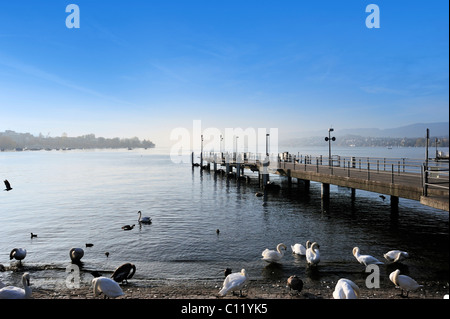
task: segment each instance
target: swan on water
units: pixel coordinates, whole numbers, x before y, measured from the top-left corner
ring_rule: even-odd
[[[131,230],[135,227],[135,224],[131,225],[125,225],[121,227],[122,229],[126,231]]]
[[[242,269],[240,273],[232,273],[227,276],[224,281],[222,289],[217,293],[221,296],[225,296],[230,290],[234,293],[235,290],[239,290],[239,296],[243,297],[242,296],[242,288],[248,279],[248,277],[247,273],[245,269]]]
[[[404,275],[400,275],[400,271],[401,270],[397,269],[389,275],[389,279],[397,286],[401,288],[401,296],[404,297],[403,292],[406,291],[406,296],[407,298],[410,291],[414,291],[418,289],[423,287],[423,285],[419,285],[414,279],[408,276]]]
[[[262,259],[268,262],[278,262],[282,259],[284,255],[284,251],[281,250],[283,247],[285,251],[287,250],[287,246],[285,244],[281,243],[277,245],[276,251],[274,250],[265,249],[262,253],[263,258]]]
[[[291,245],[291,248],[294,254],[303,255],[303,256],[306,255],[306,251],[309,247],[311,243],[310,243],[309,239],[306,243],[306,247],[299,243],[297,243],[293,245]]]
[[[319,247],[317,243],[315,241],[306,251],[306,260],[309,266],[310,265],[317,265],[320,261],[320,252],[318,248]]]
[[[399,262],[407,258],[409,258],[409,254],[407,252],[399,250],[392,250],[384,254],[384,258],[389,261],[392,262]]]
[[[358,247],[354,247],[352,252],[355,258],[362,264],[367,267],[368,265],[373,264],[385,264],[374,257],[370,255],[360,255],[360,250]]]
[[[10,260],[14,259],[13,258],[19,261],[19,264],[21,264],[21,261],[25,258],[27,253],[26,249],[20,248],[14,248],[10,253]]]
[[[128,284],[128,283],[127,279],[131,279],[135,273],[136,271],[136,266],[133,264],[129,263],[125,263],[118,267],[111,276],[114,280],[115,281],[120,283],[124,282]]]
[[[24,289],[18,287],[12,286],[7,286],[0,289],[0,299],[27,299],[31,297],[32,292],[30,286],[30,277],[29,273],[24,273],[22,277],[22,281],[24,288]]]
[[[336,299],[355,299],[359,298],[360,292],[359,287],[352,281],[348,279],[342,278],[338,280],[338,281],[333,292],[333,298]]]
[[[141,211],[138,211],[139,217],[138,221],[139,223],[150,224],[152,223],[152,221],[150,217],[142,217],[142,215]]]
[[[72,248],[69,253],[70,257],[72,261],[72,262],[76,263],[80,262],[81,259],[84,255],[84,250],[81,248]]]
[[[115,298],[124,295],[124,294],[121,288],[118,283],[113,280],[109,278],[103,277],[97,277],[93,279],[92,280],[94,296],[98,296],[102,293],[104,294],[104,298],[108,297],[109,298]]]
[[[291,291],[291,289],[298,291],[296,292],[299,293],[300,293],[303,287],[303,281],[295,275],[291,275],[287,280],[287,285]]]

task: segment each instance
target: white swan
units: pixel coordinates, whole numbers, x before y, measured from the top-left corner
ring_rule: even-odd
[[[407,298],[410,291],[414,291],[422,287],[423,287],[423,285],[419,285],[415,280],[408,276],[404,275],[400,275],[400,271],[401,270],[397,269],[389,275],[389,279],[397,286],[401,288],[401,295],[403,298],[403,291],[406,291],[406,296]]]
[[[368,265],[373,264],[385,264],[374,257],[369,255],[360,255],[360,250],[358,247],[354,247],[352,252],[354,256],[358,261],[359,262],[367,267]]]
[[[291,245],[291,248],[294,254],[302,255],[302,256],[306,255],[306,251],[309,247],[311,243],[309,242],[311,241],[307,241],[306,243],[306,247],[301,244],[297,243],[293,245]]]
[[[409,254],[407,252],[399,250],[391,250],[384,254],[384,258],[389,261],[392,262],[398,262],[403,260],[407,258],[409,258]]]
[[[320,261],[320,252],[318,248],[318,245],[315,241],[306,251],[306,260],[309,266],[310,265],[317,265]]]
[[[124,295],[124,294],[119,284],[112,279],[105,277],[97,277],[93,279],[92,280],[94,296],[97,296],[103,293],[105,298],[107,297],[110,298],[115,298]]]
[[[139,217],[138,222],[141,223],[148,224],[152,223],[151,218],[149,217],[142,217],[142,215],[141,211],[138,211]]]
[[[22,284],[23,282],[24,289],[12,286],[7,286],[0,289],[0,299],[27,299],[31,297],[32,292],[30,286],[30,277],[29,273],[24,273],[22,277]]]
[[[335,289],[333,293],[333,298],[336,299],[355,299],[359,298],[360,292],[359,288],[355,283],[348,279],[342,278],[340,279],[339,279],[335,287]]]
[[[81,259],[84,255],[84,250],[81,248],[72,248],[69,253],[71,260],[76,263],[80,262]]]
[[[277,245],[276,251],[274,250],[265,249],[262,253],[263,258],[262,259],[268,262],[278,262],[282,259],[284,255],[284,251],[281,250],[281,248],[284,248],[284,250],[287,250],[287,246],[285,244],[281,243]]]
[[[20,248],[14,248],[10,253],[10,260],[14,259],[13,258],[19,261],[20,265],[21,263],[21,261],[25,258],[27,253],[26,249]]]
[[[242,269],[240,273],[232,273],[227,276],[224,281],[222,289],[217,293],[221,296],[225,296],[230,290],[234,293],[235,289],[240,291],[240,296],[242,296],[242,288],[248,279],[248,277],[247,273],[245,269]]]

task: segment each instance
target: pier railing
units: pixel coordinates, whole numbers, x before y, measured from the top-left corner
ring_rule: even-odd
[[[224,152],[203,153],[203,158],[208,161],[220,164],[231,163],[229,164],[260,165],[268,166],[272,169],[315,171],[316,173],[320,173],[351,178],[357,178],[387,182],[392,184],[401,179],[402,183],[409,182],[423,187],[425,197],[429,188],[434,188],[449,191],[449,161],[430,159],[426,166],[425,160],[404,158],[365,157],[343,156],[335,155],[330,158],[327,156],[317,156],[294,154],[288,153],[272,154]]]

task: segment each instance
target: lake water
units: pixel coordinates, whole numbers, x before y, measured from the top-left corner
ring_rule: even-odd
[[[95,270],[109,275],[118,266],[125,262],[135,263],[138,269],[132,282],[144,284],[150,280],[185,279],[213,280],[224,277],[220,271],[228,267],[236,271],[245,268],[252,279],[283,280],[294,273],[313,281],[357,275],[365,270],[352,256],[352,247],[359,246],[362,254],[371,254],[382,260],[384,253],[392,249],[401,249],[409,252],[411,256],[404,264],[402,270],[419,281],[432,280],[449,283],[449,216],[446,212],[426,207],[415,201],[400,199],[398,219],[391,216],[389,200],[384,201],[376,194],[357,190],[356,202],[352,203],[349,189],[331,185],[330,207],[324,210],[320,197],[320,184],[312,182],[309,195],[302,194],[302,187],[295,183],[289,189],[285,180],[271,175],[272,180],[282,185],[281,192],[269,193],[267,205],[263,206],[261,198],[254,195],[259,190],[255,174],[245,172],[255,179],[249,184],[241,183],[194,168],[189,164],[176,164],[170,161],[169,150],[157,149],[66,151],[0,152],[0,178],[9,180],[14,190],[0,193],[0,264],[6,265],[6,271],[0,273],[0,281],[17,284],[23,271],[31,272],[34,286],[57,288],[65,285],[66,267],[70,265],[69,250],[73,247],[84,248],[82,281],[90,282],[88,271]],[[335,154],[360,156],[424,158],[424,149],[410,148],[386,149],[360,148],[334,149]],[[312,274],[307,270],[305,259],[291,254],[290,245],[304,243],[308,240],[320,243],[321,260],[318,271]],[[266,248],[274,249],[278,243],[286,243],[288,250],[279,267],[268,266],[261,258],[261,252]],[[22,268],[15,268],[16,261],[9,261],[9,252],[16,247],[23,247],[28,251]],[[311,148],[290,151],[311,155],[326,155],[327,149]],[[137,222],[139,211],[153,219],[153,224],[140,226]],[[126,224],[137,224],[132,231],[123,231],[121,227]],[[396,269],[382,268],[383,276]],[[30,232],[38,234],[37,238],[30,238]],[[86,248],[85,243],[93,243],[94,247]]]

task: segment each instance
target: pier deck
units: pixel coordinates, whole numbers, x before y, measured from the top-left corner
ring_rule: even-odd
[[[327,190],[330,184],[351,188],[354,197],[354,189],[359,189],[391,196],[391,205],[398,205],[398,198],[404,198],[419,201],[424,205],[447,211],[449,211],[449,161],[429,161],[427,167],[425,162],[403,158],[399,159],[344,157],[334,156],[330,161],[327,157],[295,156],[285,153],[272,157],[267,157],[259,155],[243,154],[213,154],[203,154],[202,160],[214,165],[216,170],[217,165],[228,167],[227,175],[235,170],[234,176],[239,177],[243,172],[244,168],[259,172],[258,176],[271,173],[287,177],[289,181],[293,178],[309,183],[310,181],[322,183],[324,196],[327,196]]]

